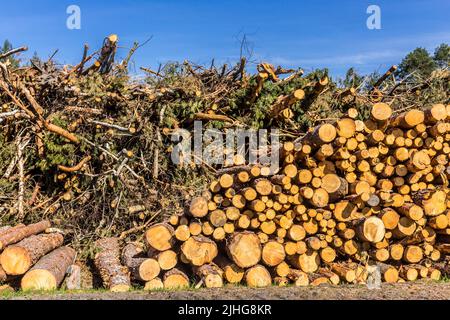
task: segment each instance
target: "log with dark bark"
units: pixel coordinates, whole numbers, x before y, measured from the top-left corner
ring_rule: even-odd
[[[131,274],[132,278],[139,281],[143,281],[147,282],[157,277],[160,273],[161,269],[159,264],[157,260],[152,258],[148,258],[144,256],[143,251],[138,249],[135,244],[129,243],[123,248],[122,253],[122,261],[124,265],[128,267]]]

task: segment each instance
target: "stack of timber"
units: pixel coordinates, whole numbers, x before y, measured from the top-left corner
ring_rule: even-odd
[[[410,281],[422,278],[440,279],[441,275],[448,275],[449,266],[444,257],[450,252],[450,205],[448,188],[450,143],[450,105],[437,104],[423,111],[414,109],[394,115],[390,106],[384,103],[375,103],[371,110],[371,119],[364,121],[354,120],[354,115],[312,128],[304,137],[282,145],[280,170],[274,173],[262,166],[241,166],[226,169],[202,194],[191,201],[182,216],[173,215],[167,221],[156,224],[147,229],[145,236],[148,252],[127,244],[123,254],[135,280],[147,281],[146,288],[163,288],[184,287],[189,285],[189,279],[197,279],[197,285],[220,287],[227,283],[234,284],[242,283],[254,287],[292,284],[301,286],[308,285],[351,283],[364,283],[376,264],[379,268],[384,282]]]
[[[0,227],[0,284],[7,283],[5,286],[9,286],[9,283],[16,283],[19,279],[21,290],[53,290],[59,288],[65,278],[66,272],[70,266],[74,263],[75,257],[75,251],[69,247],[63,246],[64,239],[62,234],[52,229],[49,221],[44,220],[37,223],[28,225],[20,224],[13,227],[9,226]]]

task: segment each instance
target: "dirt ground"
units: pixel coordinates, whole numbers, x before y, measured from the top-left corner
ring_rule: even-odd
[[[289,287],[283,288],[275,287],[256,289],[241,287],[214,289],[202,289],[196,290],[174,291],[169,292],[165,291],[152,292],[138,291],[126,293],[93,292],[85,293],[59,293],[32,295],[34,294],[14,295],[3,298],[10,299],[31,300],[42,299],[46,300],[50,299],[63,300],[172,300],[216,300],[220,299],[229,300],[238,300],[242,299],[249,300],[281,299],[292,300],[340,300],[365,299],[378,300],[382,299],[395,300],[421,299],[425,300],[450,299],[450,282],[441,282],[437,283],[429,282],[418,282],[414,283],[392,284],[383,284],[381,289],[375,290],[369,290],[366,286],[360,285],[323,286],[315,287]]]

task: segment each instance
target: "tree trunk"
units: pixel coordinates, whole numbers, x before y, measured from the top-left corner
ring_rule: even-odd
[[[103,281],[104,286],[113,292],[124,292],[129,291],[131,287],[128,269],[126,266],[121,265],[120,260],[120,246],[117,238],[104,238],[99,240],[95,244],[95,248],[97,251],[94,261]]]
[[[70,265],[74,262],[76,253],[71,247],[62,247],[54,250],[40,259],[24,276],[21,281],[21,286],[22,290],[53,290],[58,288],[62,282],[67,271]]]
[[[57,248],[63,244],[63,235],[56,233],[50,234],[33,235],[21,241],[14,245],[7,247],[0,256],[0,262],[5,272],[10,275],[22,275],[27,271],[43,256],[49,252]]]
[[[44,220],[37,223],[26,226],[21,225],[8,229],[4,232],[0,234],[0,251],[7,246],[18,242],[32,235],[40,233],[44,231],[51,226],[50,221]]]
[[[159,264],[155,259],[143,257],[143,251],[138,249],[134,244],[130,243],[123,248],[122,253],[122,261],[125,266],[127,266],[133,278],[139,281],[149,281],[155,278],[159,275],[161,270]]]

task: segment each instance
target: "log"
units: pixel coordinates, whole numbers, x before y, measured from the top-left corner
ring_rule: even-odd
[[[412,245],[410,245],[405,248],[405,249],[403,257],[403,260],[408,263],[417,263],[421,261],[423,257],[423,253],[422,249],[418,246]]]
[[[291,263],[294,267],[303,271],[304,272],[308,273],[312,273],[318,270],[320,263],[320,257],[317,251],[315,251],[310,249],[305,252],[305,253],[297,255],[292,256],[288,256],[288,258]]]
[[[262,255],[261,259],[264,264],[271,267],[276,266],[282,262],[283,262],[286,256],[285,250],[283,245],[276,241],[267,241],[269,242],[265,243],[262,249]]]
[[[417,109],[413,109],[411,110],[403,113],[393,117],[391,117],[389,125],[392,127],[398,127],[406,129],[412,128],[419,124],[423,123],[425,119],[423,111]]]
[[[43,256],[49,252],[59,247],[63,244],[63,235],[56,233],[50,234],[33,235],[17,243],[6,248],[0,256],[0,263],[4,270],[9,275],[22,275],[27,271]]]
[[[194,266],[200,266],[204,264],[211,263],[218,253],[218,249],[216,243],[208,238],[201,236],[193,236],[195,237],[190,237],[187,241],[183,243],[181,247],[181,251],[186,259]]]
[[[388,120],[391,116],[392,114],[392,110],[390,106],[388,104],[384,103],[377,103],[372,106],[371,113],[371,118],[377,121],[384,121]]]
[[[245,270],[241,268],[227,259],[226,257],[222,256],[218,256],[214,261],[223,271],[223,277],[228,283],[233,284],[237,284],[241,282],[244,276]]]
[[[122,263],[128,268],[132,278],[137,280],[146,282],[151,280],[157,277],[160,273],[161,269],[159,264],[157,260],[150,258],[143,257],[143,252],[136,247],[136,245],[129,243],[123,248],[122,253]]]
[[[80,290],[81,288],[81,267],[75,264],[71,264],[73,265],[70,265],[67,271],[67,275],[65,279],[65,288],[68,290]]]
[[[385,281],[389,283],[393,283],[397,282],[399,278],[399,274],[396,268],[386,264],[378,262],[377,265],[378,266],[379,266],[382,276],[384,280]]]
[[[413,281],[417,280],[419,276],[419,272],[418,269],[413,266],[405,265],[400,267],[399,273],[400,277],[408,281]]]
[[[174,239],[173,237],[174,233],[174,229],[171,225],[164,223],[159,223],[152,226],[146,231],[145,235],[145,239],[148,246],[155,249],[155,250],[162,251],[166,250],[171,249],[174,243]]]
[[[447,196],[445,192],[441,190],[432,191],[426,190],[426,192],[417,192],[413,197],[414,202],[422,207],[426,216],[436,216],[443,213],[447,208],[446,202]]]
[[[261,260],[262,252],[261,243],[259,237],[255,233],[247,231],[242,232],[238,232],[233,234],[227,242],[227,251],[228,255],[233,262],[238,266],[242,268],[248,268],[254,266]]]
[[[180,289],[189,287],[189,280],[188,276],[184,272],[177,268],[173,268],[165,273],[163,279],[163,281],[164,289],[171,290],[176,289]]]
[[[13,227],[9,226],[4,226],[0,227],[0,238],[5,234],[7,233],[14,232],[14,231],[19,229],[25,226],[24,224],[19,224]]]
[[[94,263],[101,276],[104,286],[112,292],[124,292],[129,291],[131,287],[128,269],[126,266],[121,265],[120,260],[120,246],[117,238],[103,238],[95,242],[95,246],[96,254],[94,259]]]
[[[40,259],[24,276],[21,281],[21,286],[22,290],[54,290],[58,288],[62,282],[67,271],[70,266],[74,261],[76,253],[71,247],[62,247],[54,250]]]
[[[317,127],[312,131],[307,133],[303,139],[303,143],[309,145],[314,148],[317,148],[324,144],[332,142],[336,137],[337,133],[336,128],[331,124],[324,124]]]
[[[445,120],[447,117],[447,110],[444,104],[434,104],[432,107],[425,110],[425,115],[424,119],[426,124],[430,125],[436,123],[436,122]]]
[[[28,225],[29,226],[24,226],[14,227],[0,235],[0,251],[7,246],[18,242],[28,237],[42,232],[46,229],[51,227],[50,221],[44,220],[37,223]]]
[[[175,267],[177,265],[178,261],[178,257],[176,252],[172,250],[167,250],[162,252],[161,252],[156,255],[156,259],[161,269],[166,271],[171,269]]]
[[[319,188],[314,190],[312,198],[309,200],[312,206],[313,206],[317,208],[323,208],[327,206],[329,202],[329,196],[328,192],[324,189],[323,188]]]
[[[147,291],[151,291],[160,290],[164,289],[164,284],[160,277],[158,277],[146,282],[143,290]]]
[[[223,280],[222,276],[223,272],[218,266],[212,263],[210,264],[205,264],[201,266],[197,267],[194,267],[194,272],[201,280],[206,288],[218,288],[223,287]]]
[[[289,273],[287,276],[293,283],[296,286],[307,286],[309,285],[309,281],[308,274],[300,270],[296,269],[290,269]]]
[[[381,212],[379,216],[383,222],[384,226],[387,230],[393,230],[397,227],[398,223],[400,220],[400,216],[396,211],[391,208],[384,208]]]
[[[207,215],[208,211],[208,200],[203,197],[196,197],[191,201],[189,209],[189,213],[194,217],[199,218],[201,218]]]
[[[339,199],[340,199],[348,194],[348,182],[344,179],[338,176],[337,174],[330,173],[325,175],[322,178],[321,188],[323,188],[329,194],[329,198],[331,201],[335,201]]]
[[[271,285],[272,283],[272,279],[269,272],[264,266],[260,265],[255,265],[246,270],[246,271],[244,276],[247,286],[252,287],[267,287]]]
[[[327,278],[330,283],[334,285],[338,285],[340,282],[340,277],[335,273],[334,273],[328,269],[324,268],[319,268],[318,273],[318,274]]]
[[[338,120],[336,123],[336,127],[337,135],[344,138],[350,138],[354,136],[356,131],[356,125],[354,120],[350,118],[345,118]]]
[[[356,232],[358,236],[361,240],[369,242],[374,243],[380,242],[384,237],[385,233],[385,227],[382,220],[379,218],[374,216],[370,216],[372,217],[364,218],[357,222],[356,228]]]
[[[350,266],[350,264],[344,263],[333,263],[329,264],[331,270],[338,275],[341,279],[346,281],[348,283],[353,283],[356,279],[356,274],[355,269]]]

